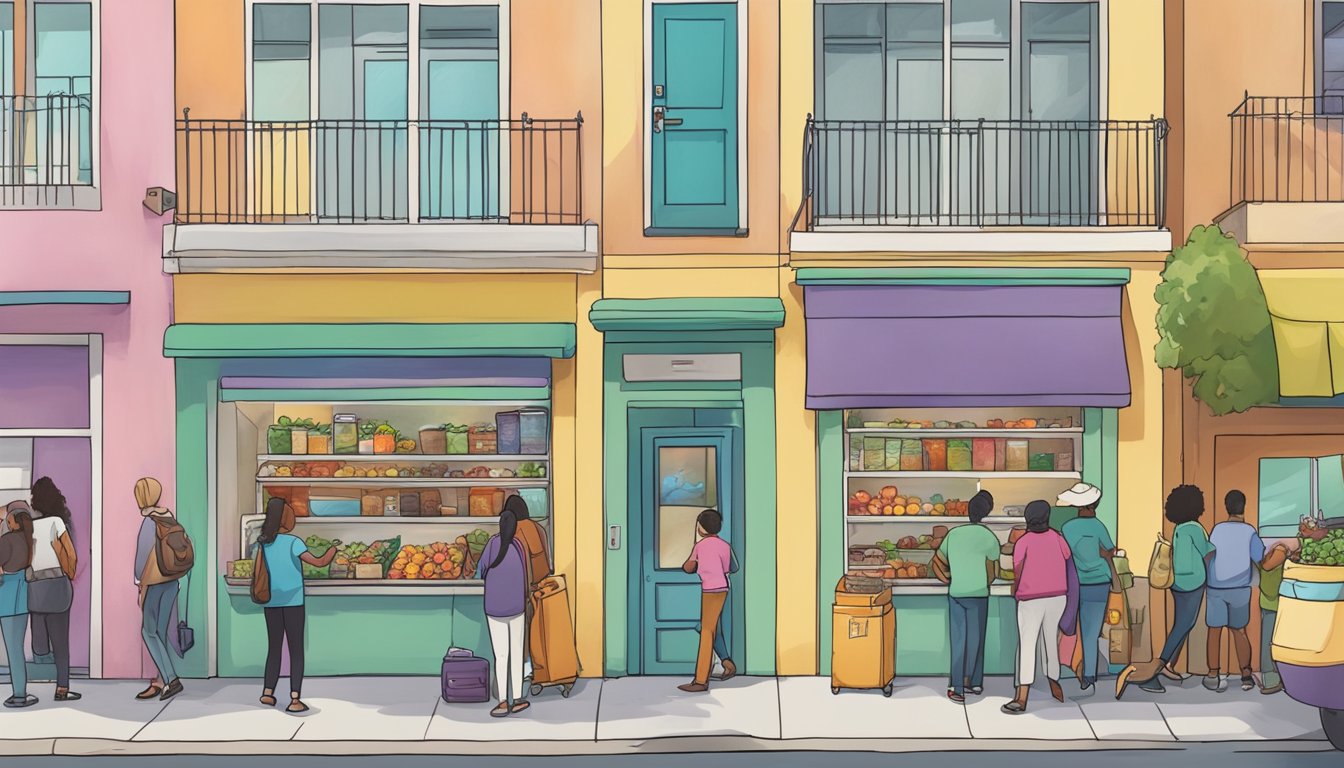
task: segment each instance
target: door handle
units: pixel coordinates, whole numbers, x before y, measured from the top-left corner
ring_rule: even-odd
[[[683,119],[666,117],[666,107],[662,106],[653,106],[653,132],[658,133],[662,132],[664,126],[674,126],[683,124]]]

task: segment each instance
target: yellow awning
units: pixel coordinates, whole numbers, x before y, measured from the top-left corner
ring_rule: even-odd
[[[1263,270],[1258,273],[1268,304],[1276,344],[1280,381],[1280,394],[1284,397],[1330,397],[1344,393],[1344,269],[1307,269],[1303,270]]]

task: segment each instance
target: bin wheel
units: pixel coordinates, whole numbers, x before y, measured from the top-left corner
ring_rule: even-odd
[[[574,683],[569,683],[564,685],[561,689],[561,694],[562,698],[568,698],[570,695],[574,686]]]
[[[891,697],[893,693],[894,688],[894,684],[888,683],[882,690],[884,697]]]
[[[841,689],[838,687],[833,687],[832,686],[831,691],[833,695],[837,695],[839,694]]]
[[[534,683],[530,687],[530,692],[533,697],[539,696],[543,690],[543,686]]]

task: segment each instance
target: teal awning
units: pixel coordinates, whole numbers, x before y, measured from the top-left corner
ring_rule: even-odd
[[[130,303],[130,291],[51,291],[0,291],[0,306],[65,305],[124,305]]]
[[[383,324],[174,324],[167,329],[164,340],[164,356],[176,358],[320,357],[534,357],[567,358],[574,356],[576,345],[575,325],[568,323],[479,323],[433,324],[387,323]]]
[[[595,302],[589,314],[591,322],[600,331],[719,331],[772,330],[783,325],[785,314],[784,305],[779,298],[743,298],[602,299]]]

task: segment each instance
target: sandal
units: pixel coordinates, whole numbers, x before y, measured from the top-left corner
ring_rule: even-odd
[[[964,695],[960,694],[949,688],[947,694],[948,699],[957,704],[964,704],[965,700]]]
[[[501,718],[507,717],[510,713],[510,707],[505,703],[502,702],[490,711],[490,717]]]
[[[286,708],[286,712],[295,714],[307,712],[310,708],[300,700],[299,695],[292,695],[290,704]]]
[[[39,702],[38,698],[32,695],[27,695],[23,697],[12,696],[6,699],[3,703],[4,706],[11,709],[24,708],[35,705]]]
[[[514,703],[509,709],[509,715],[521,713],[530,707],[530,702],[526,700],[522,700]]]
[[[135,698],[138,700],[149,700],[157,698],[162,694],[163,689],[159,686],[151,683],[146,689],[136,694]]]
[[[58,690],[53,697],[55,701],[76,701],[82,699],[82,695],[67,689],[68,690],[62,691]]]
[[[1014,715],[1022,714],[1026,712],[1026,704],[1014,699],[1001,706],[1001,711],[1007,714]]]
[[[262,705],[269,706],[276,706],[277,700],[272,691],[265,690],[259,699],[259,701]]]

